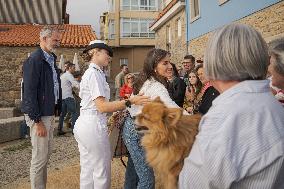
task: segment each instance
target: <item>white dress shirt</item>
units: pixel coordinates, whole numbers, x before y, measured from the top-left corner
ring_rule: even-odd
[[[72,87],[80,88],[79,87],[79,82],[75,80],[74,76],[68,71],[66,71],[66,72],[62,74],[60,78],[61,78],[62,97],[62,99],[63,99],[70,98],[68,97],[74,98],[72,92]]]
[[[157,97],[159,96],[166,106],[170,108],[180,108],[170,97],[168,91],[165,86],[161,83],[152,78],[145,81],[139,92],[139,94],[143,93],[144,96],[149,96],[151,100],[153,100]],[[139,105],[131,105],[131,108],[128,108],[129,111],[131,116],[135,116],[140,113],[141,113],[143,106]],[[188,114],[185,110],[184,113],[184,114]]]
[[[214,188],[224,189],[228,188],[275,189],[284,189],[284,109],[271,93],[269,89],[269,81],[265,80],[254,81],[244,81],[227,90],[215,99],[207,114],[203,116],[199,126],[199,131],[189,156],[185,159],[183,168],[179,177],[179,189],[203,189]]]
[[[80,90],[79,95],[81,99],[81,111],[97,111],[97,109],[93,100],[101,96],[105,98],[108,102],[110,98],[110,89],[105,76],[104,72],[101,70],[99,66],[94,63],[90,63],[89,67],[85,72],[80,83]]]

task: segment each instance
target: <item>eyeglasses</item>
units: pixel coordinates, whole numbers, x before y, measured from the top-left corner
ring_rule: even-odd
[[[194,64],[191,62],[183,62],[183,64]]]
[[[129,77],[126,79],[133,79],[133,77]]]

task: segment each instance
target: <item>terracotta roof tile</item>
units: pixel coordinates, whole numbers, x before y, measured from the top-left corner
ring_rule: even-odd
[[[36,25],[26,24],[22,25],[6,24],[0,24],[0,45],[5,46],[37,46],[39,43],[39,33],[41,29],[44,25]],[[84,47],[88,44],[90,40],[94,40],[97,38],[90,25],[77,25],[65,24],[63,25],[52,25],[59,29],[62,33],[61,43],[61,47]]]
[[[168,12],[179,0],[172,0],[159,14],[156,20],[153,22],[151,26],[152,26]]]

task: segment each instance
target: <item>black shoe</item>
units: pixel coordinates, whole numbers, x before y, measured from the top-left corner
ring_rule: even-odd
[[[57,135],[59,136],[64,135],[67,133],[63,131],[58,131]]]

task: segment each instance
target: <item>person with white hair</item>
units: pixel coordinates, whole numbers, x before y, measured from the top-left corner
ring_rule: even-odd
[[[60,112],[62,98],[61,89],[60,72],[56,65],[56,56],[54,53],[55,48],[59,47],[61,35],[56,27],[46,26],[40,32],[40,47],[30,55],[23,65],[23,94],[22,111],[25,115],[25,121],[30,128],[30,132],[32,148],[32,156],[30,172],[31,188],[34,189],[46,189],[47,173],[47,166],[49,158],[52,152],[53,132],[55,125],[55,112]]]
[[[275,96],[282,105],[284,106],[284,38],[279,38],[270,42],[269,45],[270,60],[269,71],[271,75],[271,84],[275,90],[276,93]]]
[[[205,74],[210,81],[213,87],[219,91],[220,95],[213,101],[212,106],[209,110],[202,118],[199,127],[199,132],[196,138],[189,156],[184,160],[184,166],[179,177],[179,189],[185,189],[192,188],[197,189],[222,188],[260,188],[284,189],[284,110],[280,103],[276,100],[270,91],[269,82],[266,78],[267,71],[269,63],[269,58],[267,45],[260,33],[248,25],[234,23],[224,26],[213,33],[207,45],[204,62]]]
[[[75,124],[74,131],[74,135],[79,147],[81,172],[80,175],[80,189],[110,189],[111,169],[111,149],[107,130],[107,118],[106,113],[125,109],[127,107],[131,107],[132,104],[141,105],[149,102],[149,97],[138,95],[125,100],[109,102],[110,96],[110,89],[103,71],[103,67],[108,66],[112,56],[113,58],[113,50],[101,40],[93,40],[89,44],[83,52],[82,56],[85,61],[89,62],[89,67],[85,72],[80,83],[80,90],[79,95],[81,99],[81,104],[80,115]]]

